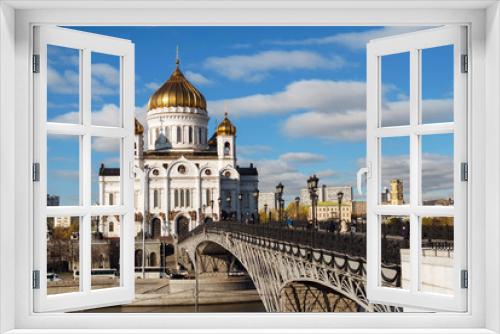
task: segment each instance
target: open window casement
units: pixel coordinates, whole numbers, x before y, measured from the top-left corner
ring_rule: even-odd
[[[131,41],[56,27],[41,26],[34,29],[33,65],[34,101],[34,266],[33,270],[34,311],[67,311],[127,303],[134,299],[134,264],[133,260],[134,242],[133,177],[131,167],[133,160],[134,122],[134,46]],[[114,178],[116,186],[114,198],[99,196],[99,180],[104,177]],[[95,167],[101,162],[115,165],[107,175]],[[113,99],[113,105],[97,110],[101,98],[109,100]],[[60,104],[55,106],[52,98],[58,93]],[[54,189],[61,193],[53,194]]]
[[[367,176],[367,265],[367,295],[370,302],[428,310],[465,311],[467,296],[466,288],[467,262],[466,221],[467,203],[467,153],[466,128],[467,106],[467,62],[466,27],[444,26],[370,41],[367,46],[367,164],[369,168]],[[448,191],[434,192],[442,180],[447,182]],[[438,91],[446,91],[439,96]]]

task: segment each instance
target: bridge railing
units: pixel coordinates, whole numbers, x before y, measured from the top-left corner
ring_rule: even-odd
[[[201,225],[179,238],[179,242],[193,235],[209,232],[225,232],[242,233],[247,235],[275,240],[295,245],[300,245],[314,249],[331,251],[340,254],[345,254],[352,258],[366,258],[366,238],[364,233],[360,233],[350,232],[346,233],[332,232],[310,229],[289,228],[285,226],[277,224],[244,224],[234,221],[225,221],[223,222],[212,222]],[[400,254],[399,250],[402,248],[409,248],[409,240],[396,236],[393,236],[384,238],[382,248],[387,265],[400,265]]]
[[[284,226],[268,224],[250,225],[237,222],[223,221],[225,222],[214,222],[201,225],[179,238],[179,242],[196,235],[203,233],[233,233],[233,238],[243,240],[270,248],[283,251],[285,249],[284,244],[292,245],[307,250],[305,257],[312,261],[314,252],[320,253],[324,264],[354,274],[362,276],[366,275],[366,245],[365,234],[359,233],[336,233],[313,230],[291,229]],[[399,249],[396,244],[402,241],[395,239],[386,241],[394,244],[391,262],[382,264],[383,271],[382,276],[383,284],[387,286],[401,286],[401,273]],[[263,239],[274,242],[261,243]],[[327,255],[328,260],[322,255]]]

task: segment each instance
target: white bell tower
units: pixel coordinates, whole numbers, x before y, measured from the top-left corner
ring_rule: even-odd
[[[236,164],[236,146],[235,148],[236,140],[235,141],[236,133],[236,128],[227,117],[227,113],[225,113],[225,116],[222,122],[218,125],[217,130],[217,148],[219,161],[221,162],[221,167],[229,164],[234,167]]]

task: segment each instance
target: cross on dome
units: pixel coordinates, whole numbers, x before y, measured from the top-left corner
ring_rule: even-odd
[[[176,65],[178,66],[180,62],[179,53],[179,45],[177,45],[176,48]]]

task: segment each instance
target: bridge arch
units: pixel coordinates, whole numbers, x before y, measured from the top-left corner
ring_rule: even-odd
[[[290,282],[306,281],[315,282],[328,287],[353,301],[361,310],[373,311],[374,307],[366,298],[364,288],[364,279],[333,267],[329,268],[316,261],[315,257],[305,257],[278,251],[278,248],[272,249],[274,241],[258,242],[252,241],[252,237],[242,237],[227,231],[216,231],[208,230],[204,227],[199,227],[197,231],[179,243],[179,248],[184,250],[189,256],[191,263],[195,263],[195,253],[200,245],[209,242],[216,244],[237,258],[247,272],[255,286],[267,311],[272,312],[281,312],[281,295],[283,287]]]
[[[181,246],[180,247],[185,250],[188,255],[191,264],[195,270],[199,270],[196,263],[194,254],[201,246],[205,245],[214,244],[220,247],[233,256],[240,262],[249,276],[257,290],[257,291],[261,297],[261,301],[264,303],[265,302],[262,298],[262,295],[257,286],[254,278],[252,275],[252,273],[244,262],[226,246],[222,243],[214,240],[202,240],[193,246],[195,247],[188,249]]]
[[[301,278],[291,279],[284,281],[280,288],[280,309],[285,312],[290,310],[290,305],[286,305],[288,301],[296,304],[293,311],[296,312],[313,312],[322,310],[304,309],[305,305],[300,309],[300,301],[295,299],[289,300],[285,290],[295,284],[301,284],[305,286],[312,285],[317,290],[330,290],[334,294],[327,294],[336,296],[335,300],[328,300],[328,302],[334,305],[329,305],[325,303],[325,308],[321,311],[334,312],[365,312],[365,306],[362,301],[355,297],[346,295],[346,293],[334,285],[318,279],[310,277],[299,277]],[[318,302],[318,296],[311,296],[316,299],[308,307],[314,307],[315,302]],[[323,302],[325,302],[325,294],[323,294]],[[303,296],[304,300],[308,296]],[[322,300],[319,301],[321,305]]]

